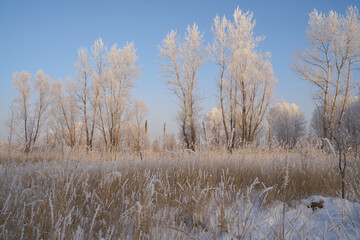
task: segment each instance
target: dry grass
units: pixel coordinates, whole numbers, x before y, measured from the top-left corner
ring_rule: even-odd
[[[30,156],[14,155],[10,162],[6,156],[2,158],[0,172],[0,239],[185,239],[215,239],[222,234],[232,234],[232,237],[240,239],[257,226],[254,217],[255,208],[266,208],[283,199],[286,193],[287,204],[291,206],[301,199],[311,195],[337,196],[340,188],[340,179],[338,175],[337,162],[328,154],[315,149],[297,151],[245,149],[232,154],[205,151],[200,155],[186,152],[149,154],[146,160],[140,161],[132,153],[104,154],[100,153],[81,156],[81,152],[40,151]],[[358,193],[360,167],[355,161],[350,163],[347,179],[350,199],[359,201]],[[289,182],[286,189],[283,185],[284,177],[285,159],[288,166]],[[275,236],[278,229],[274,229],[270,238]]]

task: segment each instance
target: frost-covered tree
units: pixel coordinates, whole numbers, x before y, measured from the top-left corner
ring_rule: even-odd
[[[29,122],[31,121],[30,116],[30,104],[31,88],[30,81],[31,77],[30,73],[26,72],[27,71],[23,71],[19,73],[18,72],[14,73],[12,81],[14,86],[14,91],[18,92],[18,96],[13,100],[13,109],[16,110],[15,116],[16,115],[15,119],[16,125],[21,126],[21,129],[15,129],[15,134],[27,144],[29,141]]]
[[[316,138],[320,138],[322,137],[324,133],[322,117],[323,110],[321,106],[316,106],[314,110],[313,111],[309,129],[309,135]]]
[[[52,111],[52,130],[56,143],[64,139],[68,145],[72,147],[80,143],[81,139],[82,128],[81,113],[81,109],[76,98],[77,90],[72,79],[68,78],[66,82],[66,89],[63,85],[62,81],[59,80],[53,84],[52,95],[53,106]]]
[[[330,11],[327,15],[316,10],[310,13],[309,18],[309,28],[307,31],[308,49],[298,52],[293,63],[293,70],[297,73],[300,78],[309,82],[315,87],[316,91],[313,97],[317,105],[316,111],[321,120],[321,125],[322,129],[320,137],[327,139],[334,143],[337,153],[342,184],[342,197],[345,197],[344,182],[346,165],[347,163],[346,159],[350,140],[344,122],[345,114],[350,104],[352,97],[352,92],[356,84],[353,78],[353,74],[355,70],[359,69],[360,59],[360,21],[358,9],[355,7],[349,7],[344,15],[339,14],[334,11]]]
[[[354,70],[358,69],[360,62],[360,21],[358,11],[356,7],[349,7],[345,15],[341,15],[331,10],[327,15],[316,10],[310,13],[309,18],[309,27],[307,31],[307,38],[308,48],[297,53],[294,60],[292,67],[295,72],[300,78],[309,82],[313,85],[316,90],[313,97],[317,106],[317,110],[321,120],[322,132],[320,137],[331,138],[331,134],[332,129],[338,129],[342,123],[345,112],[350,103],[351,95],[356,83],[354,82],[353,75]]]
[[[131,90],[134,85],[134,81],[139,75],[139,67],[135,64],[138,58],[136,55],[136,51],[133,43],[128,43],[122,48],[118,48],[116,44],[111,47],[106,57],[107,68],[104,70],[102,80],[98,82],[100,91],[99,98],[99,110],[101,125],[100,129],[103,133],[105,144],[112,150],[118,149],[121,138],[121,132],[124,121],[124,114],[129,105],[130,96]]]
[[[333,152],[339,163],[338,166],[341,179],[341,186],[342,198],[345,198],[345,176],[347,165],[347,161],[348,155],[355,151],[355,156],[357,156],[360,129],[359,118],[359,112],[360,108],[359,106],[358,97],[353,97],[348,99],[348,105],[344,113],[341,106],[335,108],[336,112],[334,113],[336,121],[332,123],[328,126],[329,128],[328,133],[330,138],[324,138],[325,141]],[[319,135],[316,136],[323,138],[323,123],[322,119],[324,110],[324,106],[317,106],[315,109],[313,114],[311,126],[315,133]]]
[[[344,123],[346,130],[347,134],[351,137],[350,144],[355,154],[356,159],[358,155],[360,150],[360,100],[358,96],[356,99],[349,107],[345,112]]]
[[[348,149],[350,146],[357,157],[357,155],[360,149],[360,103],[359,96],[349,99],[349,105],[343,116],[343,126],[339,126],[341,127],[331,131],[336,139],[336,134],[344,135],[338,131],[340,130],[344,131],[344,134],[348,136],[347,141]],[[311,130],[316,137],[322,137],[323,131],[323,126],[322,117],[321,113],[323,112],[321,106],[315,108],[311,121]],[[338,109],[337,115],[339,115],[339,107]]]
[[[77,80],[75,86],[78,106],[81,110],[81,120],[86,140],[87,149],[92,149],[94,137],[99,135],[95,130],[99,130],[103,138],[103,143],[110,150],[118,150],[125,122],[125,112],[129,110],[130,94],[131,90],[134,85],[134,81],[139,75],[139,68],[136,64],[137,59],[136,52],[133,43],[128,43],[122,48],[118,48],[115,43],[108,51],[100,37],[94,43],[89,53],[88,49],[82,48],[78,51],[78,58],[75,64]]]
[[[219,70],[217,77],[218,79],[218,92],[227,146],[230,151],[241,144],[255,141],[261,128],[266,113],[272,100],[273,90],[276,80],[273,74],[272,66],[269,60],[270,54],[264,55],[255,49],[264,37],[255,37],[253,30],[256,22],[252,19],[253,13],[248,12],[244,13],[238,7],[234,12],[233,23],[225,17],[221,18],[218,16],[215,17],[212,29],[214,36],[214,40],[211,48],[212,58]]]
[[[171,31],[162,42],[162,44],[159,48],[160,54],[166,61],[165,63],[161,63],[160,65],[163,75],[167,80],[167,84],[172,92],[176,97],[179,108],[177,117],[181,130],[182,139],[187,149],[195,150],[197,139],[198,125],[200,105],[200,96],[198,90],[199,71],[206,59],[206,52],[203,43],[203,35],[198,31],[198,27],[195,23],[192,27],[188,26],[184,39],[180,39],[176,31]]]
[[[331,139],[334,134],[334,131],[339,129],[344,123],[348,124],[349,118],[355,120],[355,116],[356,108],[358,101],[358,96],[354,97],[352,97],[347,100],[348,103],[346,109],[344,113],[341,112],[342,106],[336,106],[336,111],[334,114],[336,120],[338,120],[332,123],[332,124],[327,127],[331,128],[327,130],[329,135],[329,139]],[[315,107],[315,108],[312,115],[310,127],[311,134],[315,137],[322,138],[324,138],[323,131],[324,127],[323,116],[324,109],[323,105],[319,105]],[[339,124],[339,120],[342,113],[342,120],[341,124]]]
[[[34,83],[30,84],[31,77],[30,73],[23,71],[19,73],[17,72],[13,74],[13,80],[14,90],[19,94],[13,101],[14,115],[15,113],[14,121],[17,126],[13,129],[15,133],[24,143],[24,151],[28,153],[36,143],[48,118],[48,113],[50,102],[50,97],[49,90],[51,87],[51,78],[40,69],[35,75]]]
[[[11,160],[12,152],[12,147],[14,132],[16,126],[15,125],[15,111],[12,102],[12,104],[10,107],[8,119],[7,119],[5,124],[8,130],[8,158],[9,162]]]
[[[102,135],[106,145],[107,145],[107,141],[103,112],[103,106],[100,97],[103,92],[102,85],[104,78],[106,67],[106,60],[105,62],[106,51],[107,51],[101,38],[98,38],[94,43],[91,49],[92,57],[91,55],[92,63],[92,81],[90,95],[91,93],[90,100],[93,112],[91,113],[93,114],[92,118],[95,119],[95,123],[97,127],[100,131]]]
[[[78,50],[78,59],[75,63],[77,80],[75,84],[76,84],[76,95],[79,106],[81,110],[82,121],[85,133],[87,150],[91,150],[92,148],[93,141],[95,129],[95,118],[96,104],[92,104],[91,105],[92,89],[93,91],[92,82],[92,72],[93,72],[88,51],[83,47]],[[93,100],[92,102],[96,103],[96,100]]]
[[[285,102],[282,102],[277,104],[270,110],[268,119],[269,123],[269,127],[271,130],[271,136],[274,140],[283,145],[291,148],[295,146],[298,141],[305,135],[305,131],[306,123],[305,118],[303,114],[298,106],[294,104],[290,104]]]
[[[217,108],[213,108],[205,115],[205,119],[203,125],[204,138],[207,144],[212,148],[217,148],[221,147],[224,143],[224,138],[223,123],[222,119],[221,110]]]
[[[145,102],[140,100],[135,100],[135,101],[132,105],[130,116],[131,122],[130,120],[128,128],[129,134],[129,138],[128,140],[133,151],[137,153],[142,160],[144,156],[144,153],[143,153],[147,146],[149,141],[148,135],[147,122],[145,119],[148,114],[149,111],[147,107]]]
[[[105,47],[100,37],[92,46],[90,52],[85,48],[79,48],[78,57],[75,63],[76,71],[76,77],[75,81],[69,78],[65,86],[60,79],[52,87],[50,78],[40,70],[36,73],[34,83],[30,83],[31,75],[24,71],[20,73],[14,73],[13,78],[14,89],[18,94],[14,101],[8,126],[11,135],[16,135],[24,141],[25,151],[29,152],[35,144],[39,137],[49,116],[51,116],[47,130],[46,138],[54,144],[64,139],[69,146],[80,145],[84,139],[88,150],[92,149],[95,140],[98,147],[104,145],[110,150],[119,149],[120,141],[125,138],[123,133],[125,125],[125,113],[130,111],[130,93],[134,85],[134,81],[139,75],[139,68],[136,63],[138,58],[133,43],[128,43],[122,48],[113,45],[109,51]],[[52,103],[51,114],[48,114],[50,103]]]

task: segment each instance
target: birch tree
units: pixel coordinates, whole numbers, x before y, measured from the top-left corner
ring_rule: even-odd
[[[182,39],[178,36],[176,31],[170,31],[162,42],[162,44],[159,48],[161,56],[165,59],[165,63],[160,63],[160,67],[163,75],[166,79],[166,83],[171,91],[175,96],[179,107],[177,117],[181,130],[181,136],[186,148],[195,151],[197,139],[198,124],[200,107],[200,96],[198,91],[199,71],[206,59],[206,52],[203,43],[203,35],[198,31],[198,27],[195,23],[192,27],[188,26],[184,39]]]
[[[273,88],[276,82],[270,60],[270,54],[263,54],[255,50],[259,42],[263,40],[263,37],[255,37],[253,30],[255,26],[255,20],[253,20],[253,13],[249,12],[244,13],[238,7],[234,12],[233,23],[225,17],[221,18],[218,16],[215,17],[212,29],[214,36],[213,43],[211,49],[211,55],[214,62],[218,67],[217,81],[219,102],[228,149],[231,151],[240,144],[250,143],[256,140],[266,113],[272,100]]]

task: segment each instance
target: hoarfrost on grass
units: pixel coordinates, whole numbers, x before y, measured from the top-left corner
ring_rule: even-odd
[[[236,155],[215,157],[204,152],[201,161],[194,155],[183,155],[181,159],[156,158],[143,161],[134,160],[108,161],[104,159],[97,161],[80,160],[25,162],[6,162],[0,166],[0,239],[29,238],[91,239],[130,239],[134,237],[147,239],[281,239],[284,233],[285,239],[360,239],[360,205],[357,198],[352,195],[353,202],[335,197],[339,187],[330,180],[336,175],[330,169],[336,169],[336,162],[321,155],[306,155],[302,160],[300,155],[294,154],[289,157],[278,154],[247,153],[246,158],[240,154]],[[318,185],[329,187],[328,192],[332,197],[312,195],[304,197],[298,196],[283,200],[283,185],[285,160],[287,158],[288,190],[296,185],[296,191],[302,191],[298,182],[307,181],[320,175],[326,178],[325,182],[316,181]],[[351,176],[358,176],[358,167],[353,164]],[[322,201],[322,208],[312,208],[312,203]],[[349,189],[349,196],[358,189],[357,184],[354,189]],[[318,158],[316,161],[308,157]]]

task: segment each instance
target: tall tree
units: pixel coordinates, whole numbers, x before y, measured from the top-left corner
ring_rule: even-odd
[[[130,114],[131,115],[130,117],[131,121],[129,121],[129,139],[131,148],[138,154],[141,159],[143,159],[144,155],[143,151],[145,150],[147,144],[148,144],[147,121],[145,121],[146,116],[147,116],[149,111],[147,107],[145,102],[140,100],[135,100],[135,101],[132,105],[132,110]]]
[[[179,38],[176,31],[171,31],[162,42],[162,44],[159,48],[161,56],[166,59],[166,62],[160,64],[163,75],[167,80],[167,84],[172,92],[176,97],[179,107],[178,115],[177,116],[181,130],[181,135],[187,149],[195,151],[197,139],[197,128],[200,106],[200,96],[197,88],[199,77],[199,71],[206,59],[206,52],[203,43],[203,35],[198,31],[198,27],[195,23],[192,27],[188,26],[184,39]]]
[[[353,89],[355,88],[356,84],[353,78],[353,72],[359,69],[360,59],[360,22],[359,13],[356,7],[349,7],[344,15],[340,15],[331,10],[328,15],[315,10],[309,14],[309,28],[307,31],[307,36],[309,48],[302,51],[298,51],[293,64],[293,70],[297,73],[300,78],[309,82],[316,88],[314,99],[317,106],[318,114],[321,118],[322,133],[321,137],[329,139],[335,143],[342,185],[342,197],[345,198],[345,172],[347,164],[347,156],[349,148],[351,142],[351,138],[344,123],[344,116],[351,103]]]
[[[66,82],[66,88],[64,88],[61,79],[54,83],[52,91],[53,111],[52,109],[53,123],[53,131],[55,135],[57,141],[64,139],[68,145],[72,147],[76,144],[80,144],[82,131],[81,127],[81,113],[76,96],[77,89],[75,88],[74,83],[71,78],[68,78]]]
[[[90,63],[90,57],[86,48],[81,47],[78,52],[78,59],[75,63],[77,80],[76,83],[76,95],[79,102],[79,106],[81,110],[82,120],[85,133],[87,150],[91,150],[92,148],[95,126],[95,120],[94,113],[96,110],[96,105],[91,105],[92,75],[92,67]]]
[[[307,38],[308,48],[302,51],[298,51],[291,67],[300,78],[309,82],[314,86],[316,90],[313,96],[315,103],[317,104],[322,123],[322,132],[321,137],[327,138],[331,138],[331,130],[338,128],[342,124],[345,111],[349,105],[352,91],[356,84],[353,80],[353,71],[359,68],[360,60],[360,27],[359,14],[356,7],[349,7],[345,15],[340,15],[333,11],[331,11],[326,15],[315,10],[309,14],[309,27],[307,31]]]
[[[124,113],[129,104],[131,90],[134,85],[134,81],[139,75],[139,68],[136,64],[137,59],[136,52],[133,43],[128,43],[123,48],[119,48],[115,45],[113,45],[107,55],[107,68],[104,73],[103,81],[99,83],[101,87],[100,100],[101,120],[101,130],[105,139],[104,141],[107,143],[111,150],[116,150],[119,146],[124,115]]]
[[[276,80],[273,74],[272,66],[269,60],[270,54],[264,55],[256,51],[256,47],[263,37],[254,37],[253,29],[256,21],[252,20],[253,14],[249,12],[243,13],[238,7],[234,12],[233,23],[224,16],[221,20],[219,16],[215,17],[212,29],[214,36],[214,40],[211,48],[212,58],[219,69],[218,76],[218,94],[227,144],[229,151],[232,151],[237,145],[242,144],[256,140],[266,113],[272,100],[273,90]]]
[[[35,74],[35,78],[33,84],[30,83],[31,76],[28,72],[24,71],[20,73],[17,72],[13,74],[13,80],[14,90],[19,94],[14,100],[13,106],[16,111],[15,121],[19,127],[15,132],[19,138],[23,140],[25,145],[24,151],[28,153],[36,143],[48,117],[47,111],[48,111],[50,103],[49,96],[49,90],[51,87],[51,81],[50,77],[40,70]],[[33,93],[34,95],[34,102],[31,102]]]
[[[16,110],[16,115],[15,120],[18,126],[21,126],[21,129],[16,129],[15,132],[18,137],[25,142],[26,152],[30,150],[28,146],[29,140],[30,139],[29,132],[29,122],[31,121],[30,116],[30,104],[31,88],[30,81],[31,77],[30,73],[26,72],[27,71],[23,71],[19,73],[17,72],[13,74],[13,78],[12,80],[15,92],[18,92],[18,96],[14,99],[12,107]]]
[[[100,98],[103,94],[103,88],[102,88],[105,77],[106,67],[106,59],[105,61],[106,53],[106,49],[101,38],[98,38],[94,43],[91,49],[92,57],[92,64],[93,62],[92,73],[93,79],[91,89],[91,104],[93,109],[93,113],[92,118],[100,130],[102,134],[105,145],[106,146],[108,145],[104,121],[103,110],[103,106]]]

